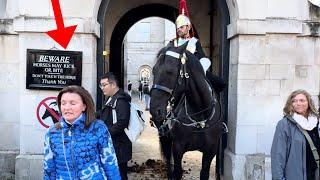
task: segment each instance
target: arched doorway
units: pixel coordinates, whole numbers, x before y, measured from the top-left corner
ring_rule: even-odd
[[[174,21],[177,13],[176,9],[170,6],[159,4],[150,4],[144,5],[133,9],[126,13],[120,20],[115,27],[111,37],[110,46],[110,71],[112,71],[121,79],[120,82],[121,86],[123,86],[124,73],[123,66],[123,40],[130,27],[140,20],[145,18],[155,16],[163,18]]]
[[[176,36],[174,23],[166,19],[158,17],[149,17],[141,20],[135,23],[128,31],[123,41],[123,63],[124,69],[122,74],[124,75],[124,84],[125,90],[128,86],[128,81],[132,82],[132,90],[133,94],[137,93],[140,82],[144,83],[153,84],[152,68],[156,62],[157,52],[162,48],[172,39]]]
[[[140,20],[144,18],[155,16],[167,19],[173,22],[177,16],[177,10],[175,7],[168,5],[166,1],[159,1],[165,3],[161,4],[147,4],[136,6],[128,7],[130,10],[125,13],[116,23],[115,27],[112,31],[110,42],[109,70],[114,72],[120,79],[120,84],[122,87],[124,83],[123,46],[123,41],[126,34],[130,27]],[[210,39],[209,41],[207,54],[212,60],[212,66],[211,71],[223,78],[228,83],[229,69],[229,41],[227,38],[227,26],[230,22],[230,18],[227,4],[225,0],[209,0],[208,8],[206,12],[210,19],[206,24],[205,22],[206,27],[209,31],[208,36],[202,38]],[[97,77],[101,76],[104,72],[104,60],[101,52],[104,50],[105,37],[105,30],[104,28],[106,21],[105,15],[108,8],[109,1],[107,0],[101,2],[98,15],[98,21],[101,26],[101,36],[97,42]],[[223,174],[223,169],[222,165],[223,157],[223,150],[226,146],[226,136],[224,136],[221,143],[220,155],[217,159],[217,173]],[[227,121],[228,93],[228,88],[220,95],[220,99],[223,105],[225,122]],[[102,104],[102,96],[101,91],[97,88],[97,109],[100,109]],[[200,3],[193,0],[189,0],[190,5]],[[97,79],[98,84],[98,78]]]
[[[139,79],[140,81],[149,83],[151,80],[151,71],[152,71],[150,66],[144,65],[140,67],[139,70]]]
[[[112,33],[110,41],[110,52],[108,64],[108,71],[112,71],[120,80],[120,87],[124,87],[124,79],[123,46],[123,41],[126,34],[131,27],[137,22],[142,19],[154,16],[170,20],[170,21],[174,22],[176,18],[178,13],[178,9],[168,5],[162,4],[147,4],[134,8],[133,8],[123,15],[117,23]],[[101,25],[100,27],[101,37],[97,41],[97,83],[99,83],[99,77],[106,71],[105,64],[104,56],[103,55],[105,39],[104,35],[105,29],[103,28],[105,23],[105,16],[107,9],[108,1],[102,1],[99,9],[98,16],[98,21]],[[101,108],[102,98],[102,94],[100,90],[101,89],[97,89],[97,99],[96,103],[97,109]],[[197,32],[195,28],[195,36],[198,37]]]

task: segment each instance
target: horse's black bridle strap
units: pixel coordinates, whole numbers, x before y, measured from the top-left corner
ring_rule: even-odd
[[[173,89],[170,89],[164,86],[156,84],[155,83],[152,87],[152,89],[158,89],[166,92],[170,94],[171,95],[172,95]]]

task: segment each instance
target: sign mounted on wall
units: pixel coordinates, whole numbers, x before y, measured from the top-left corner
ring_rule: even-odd
[[[43,127],[48,128],[52,125],[60,121],[60,115],[57,103],[57,98],[55,97],[48,97],[44,99],[38,104],[36,111],[36,115],[38,120]]]
[[[27,51],[27,64],[26,87],[28,89],[51,89],[58,90],[63,88],[69,85],[77,85],[81,86],[82,70],[82,52],[74,51],[43,50],[29,49]]]

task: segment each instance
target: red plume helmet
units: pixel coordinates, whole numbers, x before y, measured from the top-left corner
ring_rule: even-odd
[[[187,25],[191,26],[191,30],[192,29],[192,25],[189,17],[189,14],[186,3],[186,0],[180,0],[179,9],[179,15],[176,20],[176,28],[178,28],[182,26]],[[190,35],[193,37],[193,30]]]
[[[189,17],[189,13],[186,5],[186,1],[184,0],[180,0],[179,10],[179,14],[183,14],[187,17]]]

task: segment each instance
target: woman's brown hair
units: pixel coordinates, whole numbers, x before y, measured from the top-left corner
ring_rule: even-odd
[[[80,86],[72,85],[64,88],[60,91],[57,97],[57,101],[60,113],[61,111],[61,99],[63,94],[68,93],[74,93],[78,94],[81,98],[83,102],[86,106],[85,112],[84,112],[86,116],[85,125],[86,128],[88,128],[92,122],[96,119],[95,116],[95,112],[94,103],[92,97],[88,91],[84,88]],[[57,123],[56,126],[57,128],[61,128],[61,127],[60,123]]]
[[[292,116],[295,111],[294,110],[292,104],[292,99],[298,95],[298,94],[302,94],[306,96],[308,103],[308,109],[307,111],[308,115],[312,114],[316,116],[317,117],[319,117],[319,115],[316,109],[313,101],[310,94],[307,91],[300,89],[299,90],[293,91],[289,96],[287,100],[284,108],[283,109],[283,113],[288,116],[288,115]]]

